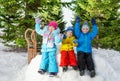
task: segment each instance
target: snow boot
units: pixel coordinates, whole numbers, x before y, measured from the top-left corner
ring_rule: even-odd
[[[78,70],[78,67],[77,66],[73,66],[71,67],[75,70]]]
[[[90,72],[90,76],[91,78],[95,77],[95,74],[96,76],[95,70],[91,70]]]
[[[42,69],[38,71],[38,73],[43,74],[45,74],[46,71]]]
[[[49,75],[49,77],[52,77],[57,76],[57,73],[53,72],[52,71]]]
[[[85,73],[85,71],[83,70],[81,71],[80,72],[80,76],[83,76]]]
[[[67,66],[63,66],[63,72],[65,72],[69,69],[68,68]]]

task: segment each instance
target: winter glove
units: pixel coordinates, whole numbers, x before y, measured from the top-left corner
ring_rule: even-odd
[[[77,44],[78,42],[77,38],[76,40],[73,41],[73,43]]]
[[[35,18],[35,22],[36,24],[40,24],[41,20],[39,18]]]
[[[81,20],[79,16],[76,17],[76,22],[80,22]]]
[[[64,33],[63,38],[64,39],[66,39],[66,35]]]
[[[63,39],[63,34],[59,33],[60,40],[61,39]]]
[[[91,23],[92,21],[92,25],[96,25],[96,21],[95,18],[92,18]]]

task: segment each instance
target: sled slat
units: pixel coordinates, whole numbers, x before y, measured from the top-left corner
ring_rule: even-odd
[[[37,43],[35,34],[35,30],[28,28],[25,32],[25,40],[27,41],[28,55],[28,65],[30,63],[32,59],[36,56],[37,48]],[[27,36],[29,35],[29,37]],[[31,34],[29,34],[29,33],[30,33]]]

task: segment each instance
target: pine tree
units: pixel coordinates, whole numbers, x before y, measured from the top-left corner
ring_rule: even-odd
[[[18,47],[22,48],[26,47],[26,42],[24,38],[24,33],[27,28],[31,28],[34,29],[35,22],[34,21],[34,15],[39,14],[42,18],[44,23],[43,25],[47,24],[50,20],[55,20],[59,22],[60,24],[58,25],[62,28],[60,29],[64,29],[64,22],[62,20],[63,16],[62,15],[62,10],[61,8],[63,3],[60,2],[60,0],[0,0],[0,23],[1,21],[0,26],[2,28],[4,28],[3,33],[4,31],[4,35],[0,37],[5,41],[2,42],[7,45],[11,42],[15,43],[14,44],[14,47],[18,48]],[[37,36],[37,39],[40,40],[41,40],[41,38]]]
[[[92,17],[95,17],[96,18],[99,29],[99,39],[95,39],[93,43],[95,47],[97,43],[99,46],[100,47],[106,48],[110,48],[118,50],[120,50],[120,39],[119,32],[120,34],[119,28],[120,30],[120,23],[119,25],[120,19],[120,12],[118,12],[118,9],[120,9],[120,4],[119,0],[74,0],[75,2],[74,1],[75,6],[72,8],[75,12],[75,16],[79,15],[81,17],[82,21],[88,20],[86,21],[90,22],[88,23],[91,24],[91,21],[90,21]]]

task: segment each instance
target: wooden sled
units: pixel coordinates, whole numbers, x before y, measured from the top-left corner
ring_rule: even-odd
[[[28,28],[25,32],[25,39],[27,42],[28,56],[28,65],[30,63],[32,59],[36,56],[37,50],[37,43],[35,34],[35,30]]]

